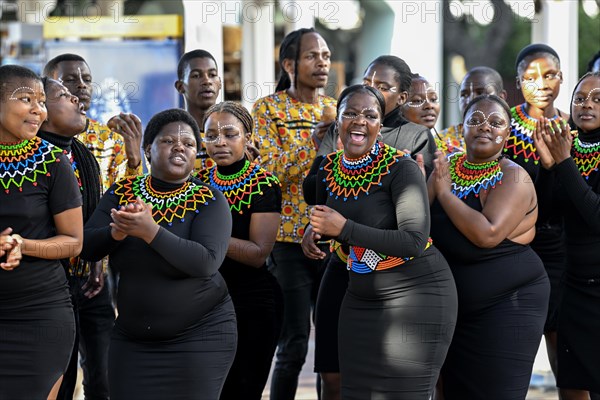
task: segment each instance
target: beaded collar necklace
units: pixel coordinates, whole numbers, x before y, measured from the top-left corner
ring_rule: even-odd
[[[327,186],[326,188],[330,196],[335,196],[336,201],[341,196],[345,202],[349,198],[356,200],[361,193],[368,195],[373,188],[382,185],[381,181],[383,177],[389,173],[390,167],[394,163],[398,162],[401,157],[407,157],[409,155],[376,141],[369,153],[357,159],[349,159],[344,156],[343,149],[327,156],[328,162],[321,169],[327,171],[327,175],[325,179]]]
[[[511,133],[507,139],[505,146],[504,152],[511,151],[513,158],[517,158],[521,154],[525,162],[529,162],[531,158],[535,164],[538,164],[540,158],[536,151],[532,135],[536,127],[537,120],[528,115],[525,109],[525,102],[511,109]],[[560,116],[556,115],[548,120],[555,120]]]
[[[451,180],[452,193],[459,198],[466,199],[469,194],[474,193],[477,198],[481,190],[485,191],[491,188],[495,188],[495,184],[501,184],[501,180],[503,176],[499,163],[499,160],[495,160],[484,163],[478,164],[471,163],[466,160],[466,153],[456,153],[449,156],[449,169]]]
[[[279,185],[278,179],[263,169],[256,163],[246,160],[243,166],[237,173],[229,175],[223,175],[218,171],[216,166],[210,169],[202,171],[199,176],[201,180],[222,192],[229,202],[230,207],[230,211],[243,214],[243,208],[250,209],[252,200],[256,195],[262,195],[264,187],[270,187],[274,185]]]
[[[152,187],[152,178],[149,174],[140,176],[127,178],[115,184],[116,188],[109,193],[118,197],[120,206],[135,202],[138,195],[145,203],[153,204],[152,216],[157,223],[166,222],[168,226],[172,226],[173,221],[176,217],[181,223],[185,222],[185,214],[188,212],[200,213],[199,209],[201,205],[208,206],[208,200],[216,200],[211,190],[206,186],[196,184],[188,180],[178,188],[167,192],[159,192]]]
[[[64,151],[37,136],[29,140],[25,140],[16,144],[6,143],[0,143],[0,183],[6,194],[10,194],[10,190],[13,188],[21,192],[25,181],[31,182],[32,186],[37,186],[41,176],[51,176],[47,166],[55,162],[60,162],[59,155]]]
[[[582,176],[587,180],[592,172],[597,172],[600,166],[600,142],[590,143],[582,142],[578,133],[573,139],[572,156]]]

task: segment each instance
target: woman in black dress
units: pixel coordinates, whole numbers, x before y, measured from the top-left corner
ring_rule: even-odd
[[[527,171],[534,183],[540,169],[540,156],[536,148],[533,135],[539,118],[569,119],[569,115],[555,107],[555,100],[559,95],[561,85],[563,81],[559,56],[554,49],[544,44],[530,44],[521,50],[517,57],[515,66],[517,73],[517,86],[526,102],[511,108],[510,134],[505,145],[504,154]],[[553,373],[557,374],[557,318],[561,284],[566,268],[566,249],[564,233],[564,224],[560,209],[555,209],[539,216],[536,225],[536,235],[530,245],[543,262],[550,281],[551,288],[547,318],[544,329],[545,342],[549,360]],[[538,193],[539,202],[544,201],[544,194]]]
[[[86,225],[84,249],[81,255],[86,260],[99,260],[107,255],[120,272],[118,295],[119,314],[113,332],[109,354],[109,378],[111,399],[218,399],[222,386],[235,354],[236,338],[235,313],[225,283],[218,270],[225,256],[231,234],[231,217],[226,200],[222,194],[190,176],[198,149],[199,133],[198,125],[190,114],[180,109],[171,109],[156,114],[149,122],[145,130],[143,146],[151,166],[151,174],[125,179],[113,185],[102,198],[98,207]]]
[[[380,129],[384,100],[380,92],[370,86],[354,85],[343,91],[339,98],[337,124],[344,150],[326,156],[317,175],[317,205],[312,211],[310,223],[314,240],[327,237],[342,243],[348,255],[347,267],[350,271],[348,288],[341,307],[339,329],[339,349],[342,399],[428,399],[431,395],[452,336],[456,319],[456,290],[448,265],[429,240],[429,211],[424,177],[418,165],[407,155],[376,140]]]
[[[87,122],[84,106],[75,95],[71,94],[68,88],[59,81],[45,77],[43,81],[47,100],[46,104],[48,116],[38,133],[39,137],[64,150],[75,175],[82,198],[83,221],[85,223],[97,207],[102,191],[98,162],[87,146],[75,137],[85,130]],[[76,330],[75,341],[69,364],[65,372],[57,398],[62,399],[72,398],[76,387],[79,354],[81,348],[82,358],[92,369],[84,369],[93,373],[84,373],[83,385],[86,398],[108,398],[108,384],[107,363],[102,363],[93,355],[102,354],[107,362],[108,356],[108,336],[103,346],[91,340],[87,340],[89,336],[82,337],[82,332],[97,334],[97,327],[85,329],[87,320],[81,310],[94,303],[104,284],[102,277],[102,263],[90,263],[78,257],[61,260],[66,271],[73,306]],[[114,319],[113,307],[108,307],[107,321],[101,325],[106,333],[110,335]],[[106,383],[105,391],[94,391],[93,376],[102,377]],[[99,314],[95,312],[89,314],[95,319]]]
[[[217,165],[199,172],[198,177],[204,182],[221,191],[228,200],[233,222],[233,230],[226,257],[219,271],[225,280],[234,304],[237,319],[238,337],[237,352],[221,394],[221,400],[260,400],[268,377],[274,352],[277,346],[283,315],[283,295],[275,278],[267,269],[265,262],[273,247],[279,226],[281,206],[281,191],[278,179],[254,162],[246,147],[251,144],[251,135],[253,123],[250,113],[239,103],[226,101],[210,107],[206,112],[204,126],[204,141],[208,155]]]
[[[585,74],[577,84],[572,97],[571,118],[577,129],[573,137],[566,121],[561,119],[555,121],[545,118],[539,119],[535,139],[543,168],[540,173],[540,179],[536,184],[547,187],[554,180],[557,194],[554,201],[564,214],[567,249],[567,268],[561,294],[558,318],[558,385],[560,389],[561,398],[569,400],[589,399],[588,391],[600,394],[600,347],[597,340],[600,329],[600,175],[598,171],[600,167],[600,72]]]
[[[80,193],[68,160],[61,149],[35,136],[46,116],[45,95],[41,80],[35,73],[22,67],[10,65],[0,67],[1,104],[0,109],[0,228],[0,330],[0,399],[37,399],[54,398],[70,356],[75,334],[74,321],[65,272],[59,260],[75,256],[79,253],[83,239],[83,228]]]
[[[534,360],[541,340],[548,304],[549,282],[541,260],[528,245],[535,235],[535,222],[537,218],[537,198],[533,184],[521,167],[509,160],[501,157],[504,143],[509,133],[510,110],[504,100],[493,95],[475,97],[465,110],[464,135],[467,153],[454,153],[447,158],[439,151],[434,172],[428,180],[429,197],[432,202],[432,237],[448,261],[455,279],[458,293],[459,311],[455,333],[442,371],[443,393],[446,400],[461,399],[524,399],[527,393]]]

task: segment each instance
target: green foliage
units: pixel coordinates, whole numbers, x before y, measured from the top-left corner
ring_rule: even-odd
[[[532,21],[526,18],[522,18],[513,13],[514,22],[513,25],[513,32],[510,40],[505,44],[498,64],[495,68],[505,80],[513,81],[516,75],[515,62],[518,54],[522,48],[530,44],[531,40]]]
[[[586,14],[580,0],[579,7],[579,18],[578,39],[578,55],[579,53],[578,68],[579,76],[582,76],[586,71],[588,62],[594,54],[600,50],[600,14],[593,18],[591,18]]]

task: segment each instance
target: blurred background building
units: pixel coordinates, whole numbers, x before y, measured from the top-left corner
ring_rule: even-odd
[[[326,91],[334,97],[345,86],[359,81],[368,63],[378,55],[393,54],[406,60],[412,70],[434,82],[443,100],[440,127],[458,122],[458,86],[468,69],[478,65],[492,66],[503,75],[511,106],[522,100],[515,86],[514,61],[519,50],[531,42],[544,42],[554,47],[560,53],[565,81],[557,106],[567,110],[569,93],[591,57],[600,47],[600,0],[341,0],[337,1],[291,0],[0,0],[0,57],[3,64],[18,63],[39,71],[48,59],[62,52],[78,52],[87,59],[93,72],[96,88],[94,117],[98,118],[117,109],[139,113],[144,121],[162,108],[182,105],[172,85],[176,78],[175,65],[182,52],[200,48],[210,51],[217,59],[224,82],[223,99],[241,100],[247,106],[274,90],[278,72],[277,58],[278,45],[286,33],[297,28],[314,26],[330,44],[333,56],[330,84]]]

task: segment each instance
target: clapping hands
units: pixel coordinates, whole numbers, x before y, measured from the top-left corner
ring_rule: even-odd
[[[122,240],[129,236],[137,237],[149,243],[153,240],[160,227],[155,222],[152,215],[152,205],[145,203],[138,197],[134,203],[130,203],[117,209],[111,209],[111,217],[113,221],[110,224],[112,237],[116,240]]]
[[[567,122],[560,117],[554,120],[542,117],[536,123],[536,128],[533,133],[534,143],[538,154],[542,163],[543,167],[547,169],[551,167],[556,163],[560,163],[570,157],[570,153],[573,139],[571,135],[570,128]]]

